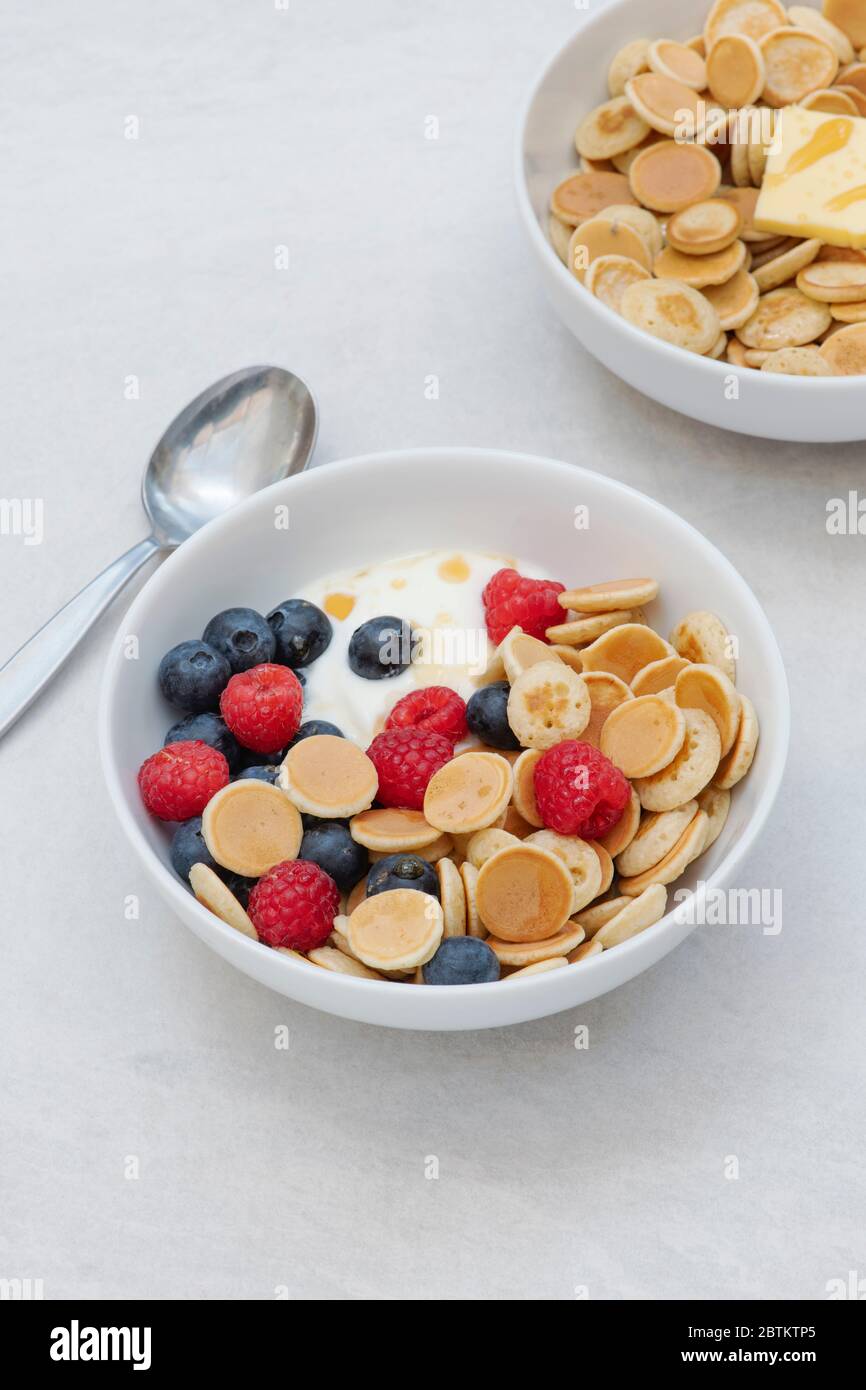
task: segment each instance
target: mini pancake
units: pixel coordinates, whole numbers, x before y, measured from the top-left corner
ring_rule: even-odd
[[[488,934],[478,912],[477,901],[477,886],[479,871],[471,864],[464,862],[459,869],[463,885],[466,901],[466,930],[468,935],[484,940]]]
[[[635,261],[649,271],[652,267],[652,256],[649,246],[643,236],[632,227],[621,221],[609,221],[599,216],[588,220],[575,229],[570,239],[567,264],[570,272],[583,284],[587,273],[594,261],[603,256],[617,255]]]
[[[786,24],[786,12],[779,0],[715,0],[705,21],[704,36],[707,52],[711,51],[713,44],[722,36],[729,33],[742,33],[757,41],[775,29]]]
[[[754,314],[736,332],[746,347],[766,351],[805,345],[819,337],[832,324],[832,317],[826,305],[806,296],[801,290],[792,286],[785,286],[769,292],[762,297]]]
[[[466,852],[466,860],[480,870],[484,863],[495,854],[508,847],[521,843],[517,837],[500,828],[489,827],[472,835],[469,840]],[[737,711],[739,715],[739,706]]]
[[[591,841],[590,843],[598,858],[601,871],[601,884],[596,897],[602,896],[610,889],[615,871],[612,857],[604,846],[598,841]]]
[[[366,874],[352,889],[347,898],[346,903],[346,914],[349,916],[356,906],[366,898],[367,878]]]
[[[383,976],[374,970],[370,969],[359,960],[334,947],[324,946],[311,950],[305,958],[318,967],[337,973],[365,979],[382,980]]]
[[[866,299],[861,301],[831,305],[831,313],[834,320],[845,324],[860,323],[866,321]]]
[[[736,667],[731,651],[731,644],[728,632],[718,616],[706,610],[696,610],[686,615],[670,633],[670,642],[676,653],[688,661],[716,666],[733,682],[736,678]]]
[[[698,804],[700,808],[708,817],[708,823],[704,846],[704,852],[716,841],[724,827],[730,808],[731,796],[730,791],[710,785],[701,792],[698,798]]]
[[[692,138],[699,129],[702,109],[702,101],[697,92],[683,83],[670,78],[650,72],[636,75],[626,83],[625,95],[636,113],[648,126],[666,136],[681,135],[685,138]]]
[[[629,778],[650,776],[668,765],[679,751],[685,738],[686,724],[682,710],[656,695],[648,695],[625,702],[610,714],[602,729],[600,747],[602,753]]]
[[[351,819],[349,828],[353,840],[369,849],[386,854],[424,850],[440,838],[441,832],[426,821],[422,813],[416,810],[389,808],[377,808],[362,812]]]
[[[685,658],[674,655],[664,657],[647,665],[639,670],[631,683],[632,693],[636,696],[656,694],[674,685],[678,673],[689,664]]]
[[[743,266],[746,258],[746,246],[742,241],[736,240],[721,251],[712,254],[686,255],[669,246],[655,259],[654,270],[658,277],[679,281],[695,289],[723,284],[730,280]]]
[[[686,731],[683,744],[678,754],[663,770],[648,777],[635,779],[635,786],[644,809],[652,811],[670,810],[695,797],[713,778],[719,765],[721,744],[717,727],[710,715],[699,709],[688,709],[683,711],[686,723]]]
[[[775,30],[759,41],[767,73],[762,98],[767,105],[778,108],[798,102],[811,91],[830,86],[836,77],[839,64],[835,53],[828,43],[807,31],[790,25]]]
[[[641,818],[641,811],[640,802],[636,792],[632,786],[630,800],[618,822],[597,843],[614,859],[630,844],[639,829]]]
[[[567,264],[568,246],[572,230],[571,226],[563,221],[553,213],[549,213],[548,230],[551,242],[557,254],[562,262]]]
[[[613,155],[620,154],[641,142],[648,133],[649,125],[637,112],[626,94],[614,98],[590,111],[577,128],[575,135],[575,144],[579,154],[593,160],[609,159]]]
[[[650,602],[658,596],[659,582],[650,577],[607,581],[569,590],[558,595],[558,602],[563,608],[576,610],[582,614],[599,613],[609,613],[615,610],[630,609]]]
[[[728,331],[741,327],[754,313],[760,300],[760,292],[752,274],[745,269],[741,269],[725,283],[717,286],[706,286],[702,292],[716,312],[723,330]]]
[[[749,105],[759,98],[764,88],[766,73],[763,55],[758,43],[747,35],[740,33],[730,33],[721,36],[710,49],[706,62],[707,85],[714,99],[729,109],[738,109]]]
[[[587,939],[593,939],[602,927],[626,907],[630,906],[634,900],[623,895],[595,904],[578,914],[575,919],[577,923],[583,926]]]
[[[568,955],[567,960],[569,964],[577,964],[591,956],[603,954],[603,944],[594,940],[584,942]]]
[[[574,647],[568,645],[552,642],[549,650],[579,675],[582,671],[582,659],[579,651]]]
[[[863,9],[862,0],[823,0],[823,16],[844,32],[854,47],[858,50],[866,44],[866,14]]]
[[[535,827],[521,815],[513,801],[506,810],[505,819],[501,828],[518,839],[523,840],[530,834]]]
[[[606,889],[602,885],[605,866],[592,845],[576,836],[565,836],[546,829],[534,833],[522,843],[539,848],[557,856],[567,868],[573,883],[574,895],[568,915],[572,915],[583,909]]]
[[[507,703],[507,716],[510,727],[524,748],[546,749],[565,738],[578,738],[588,724],[591,710],[590,697],[582,677],[557,660],[538,663],[526,671],[512,684]]]
[[[746,775],[751,765],[755,752],[759,734],[758,720],[754,705],[746,696],[741,695],[741,715],[736,739],[732,748],[720,763],[716,773],[712,779],[714,786],[728,791]]]
[[[849,64],[854,61],[855,53],[854,46],[848,36],[839,26],[828,19],[817,10],[809,6],[796,5],[788,7],[787,16],[788,24],[799,28],[803,28],[821,38],[832,47],[840,63]]]
[[[642,874],[629,878],[620,878],[619,885],[622,894],[636,898],[654,884],[668,884],[679,878],[685,871],[689,864],[703,852],[709,823],[708,818],[703,811],[698,810],[678,841],[664,858]]]
[[[862,61],[846,65],[838,76],[838,85],[843,85],[847,89],[852,88],[866,95],[866,63]]]
[[[351,947],[345,934],[349,913],[337,915],[334,919],[331,933],[326,943],[354,958]]]
[[[435,773],[428,784],[424,800],[424,816],[430,824],[447,833],[469,833],[491,826],[508,805],[512,787],[511,766],[505,758],[485,752],[467,752],[454,758]]]
[[[532,827],[543,827],[543,822],[537,808],[534,781],[535,768],[541,756],[541,750],[527,749],[522,753],[513,766],[513,803],[521,817]]]
[[[667,890],[662,884],[655,884],[645,889],[638,897],[631,898],[628,905],[599,929],[594,938],[601,943],[606,950],[622,943],[654,924],[664,916],[667,905]]]
[[[601,637],[583,651],[584,671],[601,671],[617,676],[627,687],[638,671],[651,662],[673,654],[669,645],[653,630],[642,624],[628,624],[617,628]]]
[[[857,108],[858,112],[861,117],[866,117],[866,95],[858,87],[841,82],[837,82],[834,86],[834,90],[844,94],[848,96]]]
[[[431,895],[412,889],[397,889],[374,895],[359,905],[347,920],[345,933],[352,950],[359,960],[373,969],[408,970],[431,959],[442,940],[444,928],[443,910],[438,900]]]
[[[579,739],[599,749],[602,728],[610,713],[625,701],[633,699],[628,684],[614,674],[603,670],[586,672],[583,679],[590,697],[590,716],[588,722]]]
[[[733,140],[730,147],[730,173],[733,183],[739,187],[748,187],[752,182],[752,176],[749,158],[749,142]]]
[[[720,737],[720,753],[722,757],[730,750],[736,737],[740,716],[740,701],[735,687],[729,677],[715,665],[699,663],[689,665],[678,675],[675,686],[675,698],[678,706],[683,709],[694,708],[704,710],[715,721]]]
[[[762,185],[766,167],[769,145],[762,140],[749,141],[747,148],[747,160],[751,181],[759,190]]]
[[[516,626],[499,645],[506,677],[510,683],[531,666],[539,661],[549,661],[554,659],[549,645],[524,632]]]
[[[817,258],[818,263],[829,261],[866,264],[866,252],[855,248],[824,245]]]
[[[717,190],[715,197],[719,199],[733,203],[738,209],[742,218],[742,228],[739,234],[740,239],[750,243],[755,242],[759,243],[775,239],[775,234],[768,234],[754,228],[754,218],[759,192],[757,188],[733,187],[725,185]]]
[[[866,264],[847,262],[823,262],[807,265],[797,276],[797,287],[811,299],[827,303],[857,302],[866,299]]]
[[[760,350],[746,349],[745,356],[746,365],[752,368],[760,369],[771,354],[768,350]]]
[[[677,843],[699,810],[699,803],[694,799],[670,811],[659,813],[649,813],[643,816],[639,830],[629,846],[616,859],[617,872],[624,877],[633,877],[644,873],[665,858]]]
[[[296,858],[303,833],[301,818],[297,809],[278,787],[252,779],[242,779],[224,787],[211,798],[202,816],[202,835],[212,857],[221,866],[246,877],[258,878],[278,863]]]
[[[695,289],[679,281],[670,279],[656,279],[632,285],[623,296],[621,311],[624,318],[647,333],[686,350],[702,354],[711,349],[718,340],[721,329],[717,314],[707,300]]]
[[[812,262],[817,256],[822,244],[819,239],[810,239],[802,242],[767,261],[753,271],[754,278],[761,292],[767,292],[784,284]],[[864,277],[864,291],[866,291],[866,277]]]
[[[259,939],[255,928],[247,913],[229,888],[209,866],[203,863],[195,863],[190,870],[189,879],[195,898],[228,925],[255,941]]]
[[[440,898],[443,914],[443,939],[466,934],[467,923],[466,896],[462,877],[458,869],[450,859],[443,858],[438,861],[436,868],[440,892]]]
[[[686,46],[691,48],[698,52],[702,57],[706,57],[706,45],[702,33],[693,37],[686,42]]]
[[[491,935],[502,941],[526,943],[548,938],[558,932],[568,920],[574,895],[574,881],[562,859],[547,850],[523,842],[501,851],[486,862],[478,873],[476,897],[479,916]]]
[[[816,90],[801,100],[798,104],[806,109],[815,110],[829,114],[850,115],[857,117],[861,114],[856,103],[848,93],[836,87]]]
[[[636,199],[645,207],[658,212],[675,213],[694,203],[713,198],[721,183],[721,167],[715,155],[703,146],[679,143],[673,140],[665,140],[648,147],[634,161],[629,172],[630,187]]]
[[[777,374],[813,377],[831,377],[837,375],[818,347],[807,346],[780,350],[768,354],[760,367],[760,371]]]
[[[581,614],[572,620],[546,628],[546,635],[551,642],[567,645],[586,645],[616,627],[634,621],[634,610],[629,608],[610,612]]]
[[[433,843],[423,849],[423,856],[429,863],[434,864],[440,859],[451,854],[454,847],[454,842],[451,836],[441,833]]]
[[[651,41],[639,38],[628,43],[615,54],[608,71],[608,87],[612,97],[623,96],[626,84],[631,78],[648,69],[648,53]]]
[[[627,178],[623,174],[595,172],[574,174],[562,181],[553,192],[551,199],[551,211],[567,226],[576,227],[612,204],[627,204],[635,201]]]
[[[589,159],[585,156],[580,156],[580,167],[582,172],[592,173],[595,172],[611,172],[615,171],[615,167],[611,161],[607,159],[603,160],[593,160]]]
[[[522,967],[553,958],[563,957],[580,945],[584,938],[584,928],[578,924],[569,921],[563,928],[547,939],[531,940],[517,942],[490,937],[487,942],[502,964]]]
[[[742,212],[731,200],[715,198],[693,204],[672,216],[668,222],[667,235],[668,244],[674,251],[696,256],[704,256],[723,251],[737,240],[743,224]]]
[[[726,356],[729,363],[741,367],[745,367],[749,365],[746,360],[746,350],[737,338],[729,338],[726,352]]]
[[[299,810],[323,818],[348,818],[370,807],[378,790],[378,776],[375,766],[363,751],[347,739],[332,735],[313,735],[291,747],[280,768],[279,786]]]
[[[651,44],[647,52],[647,61],[652,72],[660,76],[681,83],[697,92],[701,92],[707,87],[707,65],[703,57],[690,47],[668,39],[660,39]]]
[[[557,956],[537,961],[527,966],[516,969],[502,978],[508,981],[522,977],[548,973],[552,970],[561,968],[569,964],[568,958],[564,956]]]
[[[647,209],[627,204],[614,205],[600,211],[598,216],[613,223],[622,222],[634,229],[645,241],[652,256],[659,252],[663,245],[663,237],[657,217]]]

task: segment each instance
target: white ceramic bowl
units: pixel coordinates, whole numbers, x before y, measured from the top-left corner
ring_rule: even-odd
[[[599,10],[593,9],[535,82],[517,127],[516,184],[519,213],[548,298],[559,316],[589,352],[633,387],[659,402],[696,419],[729,430],[780,440],[830,443],[866,439],[866,377],[830,378],[787,377],[734,366],[689,353],[643,333],[591,295],[568,271],[551,246],[547,232],[549,202],[553,188],[578,166],[573,137],[580,117],[609,96],[605,77],[612,57],[623,44],[637,37],[687,39],[702,30],[710,0],[614,0]],[[738,395],[732,395],[731,382],[736,380]]]
[[[789,701],[782,660],[767,619],[747,585],[719,551],[683,520],[645,496],[593,472],[550,460],[492,450],[432,449],[369,456],[320,468],[273,486],[205,527],[164,563],[143,588],[124,619],[107,665],[101,700],[100,742],[108,788],[121,825],[157,890],[192,931],[237,968],[282,994],[337,1015],[393,1027],[447,1030],[489,1027],[545,1016],[602,994],[638,974],[670,951],[693,928],[671,915],[634,939],[576,967],[522,980],[464,987],[419,987],[359,980],[294,961],[240,935],[198,904],[169,866],[169,835],[142,808],[136,784],[137,767],[160,744],[174,716],[157,691],[156,670],[161,655],[178,641],[198,634],[213,613],[240,602],[266,611],[301,585],[337,569],[433,548],[490,550],[511,553],[572,583],[591,582],[621,574],[653,574],[662,585],[652,616],[665,634],[687,610],[706,607],[719,613],[740,642],[739,683],[756,701],[763,731],[754,765],[733,796],[731,815],[720,839],[700,861],[700,877],[714,887],[728,880],[761,831],[780,784],[788,745]],[[274,506],[286,503],[290,509],[290,530],[274,528]],[[129,633],[139,637],[139,659],[125,660],[122,638]],[[574,529],[577,506],[588,507],[589,528]],[[695,886],[697,873],[682,883]]]

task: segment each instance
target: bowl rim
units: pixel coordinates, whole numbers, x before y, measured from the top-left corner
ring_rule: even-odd
[[[717,565],[755,614],[766,635],[764,655],[773,668],[780,698],[773,714],[778,732],[776,760],[766,768],[766,778],[747,828],[708,878],[699,882],[692,900],[700,911],[708,890],[726,881],[754,845],[773,808],[785,772],[790,740],[790,694],[783,660],[771,623],[750,586],[729,559],[689,521],[643,492],[595,470],[543,456],[497,448],[436,446],[376,451],[320,465],[260,490],[199,529],[154,570],[122,617],[111,644],[101,680],[98,714],[98,739],[103,772],[113,809],[144,870],[161,886],[162,895],[182,921],[188,911],[199,917],[205,943],[210,933],[231,943],[233,951],[252,960],[261,952],[261,944],[245,937],[200,904],[150,846],[128,807],[119,768],[113,756],[111,733],[117,686],[124,661],[122,640],[166,585],[171,585],[175,569],[188,557],[215,542],[243,516],[263,505],[263,499],[322,486],[317,476],[335,477],[367,467],[392,468],[403,476],[405,470],[439,459],[477,464],[494,469],[503,465],[551,469],[568,474],[569,479],[588,477],[615,493],[637,498],[650,512],[672,517],[712,553]],[[394,997],[392,981],[372,981],[321,970],[335,992],[335,1014],[340,997],[359,997],[357,990],[376,991],[378,998]],[[497,983],[435,987],[435,995],[447,998],[457,992],[462,1000],[489,998],[489,990]],[[558,970],[513,982],[523,991],[533,991],[542,997]],[[684,919],[677,905],[653,926],[654,933],[674,934]],[[615,971],[606,952],[582,962],[582,971]],[[643,932],[615,948],[618,960],[643,949]],[[286,955],[278,958],[288,972],[305,972],[315,967]],[[616,987],[616,981],[598,990],[594,998]]]
[[[568,271],[540,226],[531,202],[526,176],[526,132],[531,110],[554,68],[566,51],[575,46],[584,33],[613,13],[636,7],[635,0],[609,0],[602,9],[594,13],[588,12],[579,19],[573,34],[543,64],[532,81],[520,109],[515,130],[514,159],[515,186],[518,209],[537,255],[550,264],[563,290],[579,305],[591,312],[597,312],[617,326],[624,336],[648,350],[658,352],[663,360],[682,365],[684,359],[696,367],[718,377],[736,373],[752,384],[756,376],[771,376],[774,383],[784,383],[779,389],[790,390],[808,383],[807,389],[829,389],[837,392],[863,389],[863,376],[814,377],[769,373],[691,352],[642,331],[595,297]]]

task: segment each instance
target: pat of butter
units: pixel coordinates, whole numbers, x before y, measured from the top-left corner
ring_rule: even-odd
[[[866,119],[832,115],[791,105],[780,111],[753,220],[756,229],[803,238],[818,238],[831,245],[857,248],[866,246]]]

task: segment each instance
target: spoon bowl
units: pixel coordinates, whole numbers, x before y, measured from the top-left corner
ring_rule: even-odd
[[[142,482],[142,502],[153,526],[154,535],[163,548],[174,548],[205,523],[253,493],[301,470],[313,452],[317,429],[317,412],[311,391],[301,379],[289,371],[271,365],[245,368],[219,380],[189,403],[173,421],[155,447]]]

